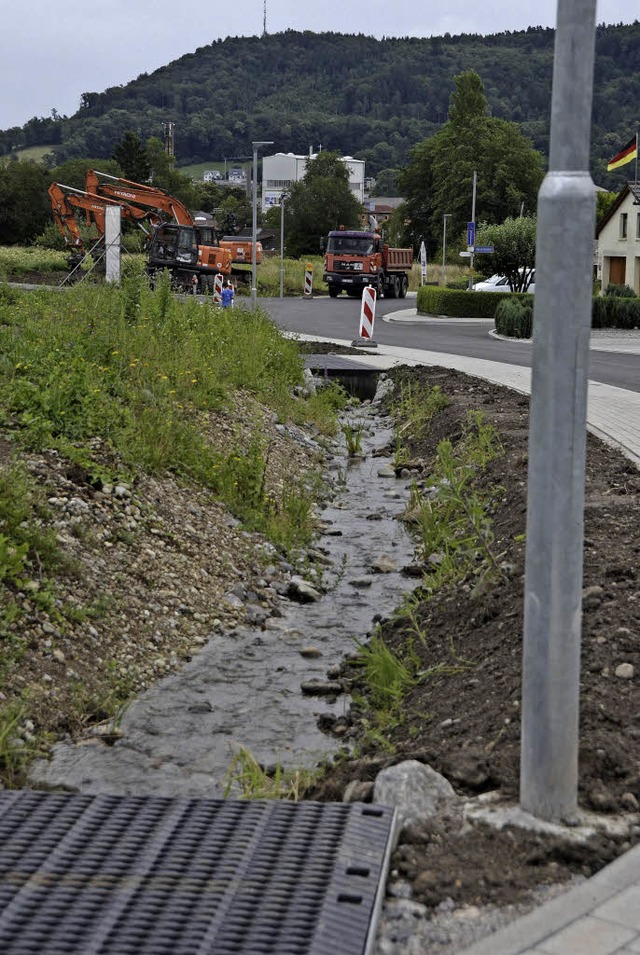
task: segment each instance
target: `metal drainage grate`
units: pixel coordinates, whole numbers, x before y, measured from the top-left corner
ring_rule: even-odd
[[[332,955],[364,953],[371,948],[393,840],[393,809],[360,804],[263,802],[21,792],[0,792],[0,951],[5,955],[147,955]]]

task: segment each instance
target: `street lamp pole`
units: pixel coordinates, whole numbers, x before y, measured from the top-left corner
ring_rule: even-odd
[[[272,141],[255,141],[252,143],[253,151],[253,171],[252,194],[252,284],[251,291],[252,307],[255,308],[257,297],[257,263],[256,258],[257,236],[257,177],[258,155],[258,148],[262,146],[273,145]]]
[[[441,283],[444,288],[445,285],[445,271],[446,249],[446,237],[447,219],[451,217],[452,214],[443,214],[443,243],[442,262]]]
[[[283,299],[284,261],[284,223],[285,201],[285,194],[283,193],[280,200],[280,279],[280,298]]]

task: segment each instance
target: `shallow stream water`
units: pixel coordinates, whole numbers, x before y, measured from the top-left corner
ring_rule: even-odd
[[[387,445],[391,436],[389,426],[364,407],[362,413],[364,459],[347,463],[346,455],[336,456],[331,466],[343,479],[331,504],[321,514],[326,530],[318,544],[331,560],[322,581],[329,589],[317,602],[301,604],[282,598],[281,617],[269,617],[265,627],[244,627],[211,636],[207,644],[181,669],[145,692],[127,708],[119,728],[123,736],[111,747],[98,740],[57,743],[50,761],[38,761],[31,770],[31,783],[89,792],[220,797],[224,793],[229,766],[239,746],[246,747],[262,765],[281,764],[285,769],[310,768],[340,750],[341,740],[318,729],[320,714],[345,715],[350,701],[344,694],[332,697],[303,695],[301,685],[312,680],[327,681],[327,672],[366,639],[376,616],[388,616],[411,589],[411,581],[399,571],[413,560],[413,543],[398,518],[406,503],[410,482],[378,475],[386,459],[372,454]],[[389,557],[398,570],[385,573],[372,573],[372,561],[383,555]]]

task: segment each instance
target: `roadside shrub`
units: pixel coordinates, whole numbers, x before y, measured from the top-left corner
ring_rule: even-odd
[[[637,298],[636,294],[632,288],[628,285],[623,285],[609,284],[605,291],[605,296],[609,297]]]
[[[446,288],[454,290],[464,290],[468,288],[468,279],[461,279],[453,280],[446,283]]]
[[[495,316],[496,331],[502,335],[518,338],[530,338],[532,333],[533,309],[532,305],[524,302],[520,296],[509,296],[498,303]]]
[[[616,328],[627,329],[640,328],[640,298],[634,296],[633,298],[606,294],[593,300],[592,317],[592,328]]]

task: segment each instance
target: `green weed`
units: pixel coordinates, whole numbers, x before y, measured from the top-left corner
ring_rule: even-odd
[[[425,387],[416,382],[401,382],[397,393],[392,403],[392,414],[403,423],[396,430],[397,438],[401,440],[406,435],[417,437],[424,437],[428,432],[433,418],[449,404],[449,400],[439,386]]]
[[[342,422],[340,426],[346,442],[347,451],[348,457],[353,457],[360,456],[362,452],[362,439],[364,428],[363,422],[351,421],[347,420]]]
[[[0,778],[5,787],[10,788],[20,784],[22,774],[31,754],[33,747],[26,743],[20,734],[19,730],[26,713],[26,705],[20,701],[0,707]]]
[[[285,771],[279,762],[276,763],[273,773],[267,773],[259,764],[249,749],[240,745],[226,772],[224,798],[231,796],[242,799],[273,799],[299,801],[318,775],[310,770],[301,770]]]
[[[481,414],[470,414],[462,437],[454,448],[451,441],[445,440],[439,443],[433,472],[427,481],[428,489],[425,495],[414,485],[405,517],[417,528],[420,544],[421,558],[430,565],[428,589],[438,590],[445,581],[451,582],[472,570],[479,572],[490,570],[499,574],[498,555],[494,554],[490,512],[493,497],[501,489],[495,488],[483,494],[475,488],[476,477],[491,459],[502,452],[494,429],[484,423]]]
[[[369,643],[359,644],[358,649],[363,668],[363,677],[369,692],[369,697],[375,707],[393,710],[400,704],[407,690],[415,684],[415,679],[405,663],[389,649],[380,634],[374,634]]]

